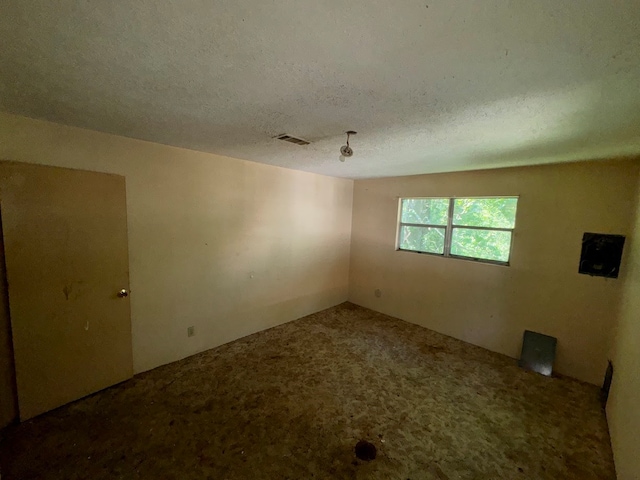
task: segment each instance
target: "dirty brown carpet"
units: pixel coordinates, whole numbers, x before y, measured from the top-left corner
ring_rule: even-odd
[[[4,431],[0,445],[1,480],[18,479],[331,479],[615,479],[605,417],[599,404],[597,388],[566,378],[549,378],[520,370],[511,359],[381,314],[346,303],[163,367]],[[359,460],[354,447],[362,440],[375,446],[374,460]],[[370,456],[374,454],[370,446],[362,443]]]

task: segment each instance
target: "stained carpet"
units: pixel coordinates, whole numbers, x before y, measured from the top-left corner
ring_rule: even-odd
[[[520,370],[514,360],[384,315],[346,303],[139,375],[133,379],[4,431],[0,443],[1,479],[230,479],[411,479],[615,479],[615,475],[606,422],[596,387],[565,378],[550,378]],[[365,459],[357,458],[354,447],[363,440],[359,447]]]

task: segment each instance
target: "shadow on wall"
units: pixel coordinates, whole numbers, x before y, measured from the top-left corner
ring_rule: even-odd
[[[348,181],[254,164],[247,164],[232,172],[224,182],[224,187],[212,191],[206,177],[190,185],[196,199],[201,198],[210,203],[194,205],[194,210],[185,213],[172,244],[184,244],[185,248],[165,259],[170,270],[191,272],[180,281],[174,293],[185,306],[181,316],[195,323],[198,334],[188,345],[195,351],[212,347],[204,338],[214,339],[219,344],[345,301],[348,289],[348,264],[351,202]],[[208,285],[209,296],[198,310],[190,311],[191,306],[203,302],[198,296],[198,285]]]

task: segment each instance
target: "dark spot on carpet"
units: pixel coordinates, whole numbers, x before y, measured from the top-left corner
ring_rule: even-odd
[[[377,450],[375,446],[371,443],[364,440],[362,440],[357,443],[355,447],[355,451],[356,457],[361,460],[368,461],[376,459]]]
[[[436,355],[440,353],[449,353],[447,349],[443,347],[435,345],[424,345],[424,344],[420,346],[420,350],[423,354],[427,354]]]

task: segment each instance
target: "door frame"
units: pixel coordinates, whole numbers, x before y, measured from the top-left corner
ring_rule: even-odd
[[[9,303],[8,285],[4,249],[4,240],[2,226],[2,206],[0,201],[0,319],[0,362],[2,366],[0,385],[0,429],[19,422],[19,412],[18,399],[12,331]]]

